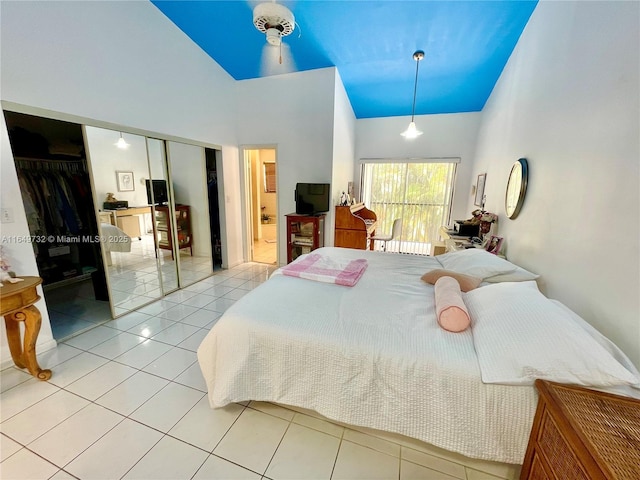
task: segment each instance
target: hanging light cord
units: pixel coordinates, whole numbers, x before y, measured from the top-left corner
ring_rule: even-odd
[[[411,122],[415,121],[414,120],[417,89],[418,73],[420,60],[424,57],[424,51],[416,51],[413,56],[417,63],[416,66],[416,71],[414,85],[413,103],[412,110],[412,117]]]

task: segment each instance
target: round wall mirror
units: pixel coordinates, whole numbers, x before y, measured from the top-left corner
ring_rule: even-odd
[[[528,175],[528,164],[526,158],[521,158],[512,166],[507,185],[505,201],[505,208],[508,218],[515,219],[518,215],[522,207],[524,200],[527,187]]]

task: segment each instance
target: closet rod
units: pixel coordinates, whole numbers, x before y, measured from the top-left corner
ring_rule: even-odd
[[[28,157],[14,157],[16,167],[20,169],[31,170],[52,170],[76,172],[83,171],[86,169],[84,159],[44,159]]]

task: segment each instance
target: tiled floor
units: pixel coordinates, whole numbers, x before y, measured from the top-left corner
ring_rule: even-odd
[[[261,239],[253,241],[253,258],[254,262],[269,264],[276,264],[277,260],[277,243],[273,240],[269,240]]]
[[[248,264],[217,274],[150,305],[74,337],[39,355],[40,366],[54,370],[50,382],[41,382],[13,366],[0,372],[0,476],[3,480],[24,479],[274,479],[394,479],[483,480],[518,477],[518,466],[474,460],[404,437],[363,430],[327,421],[315,413],[261,402],[246,402],[211,410],[196,357],[197,346],[227,307],[264,281],[274,266]]]
[[[138,308],[161,297],[162,291],[169,292],[176,289],[178,285],[176,264],[168,250],[159,250],[160,256],[156,258],[152,235],[143,235],[140,240],[136,238],[132,239],[131,252],[110,252],[111,264],[107,268],[110,281],[110,298],[114,305],[115,315],[119,316]],[[45,296],[54,338],[61,340],[113,319],[108,300],[96,300],[96,293],[91,278],[81,282],[71,283],[59,288],[50,288],[45,291]],[[212,271],[212,260],[208,257],[191,256],[188,249],[180,250],[180,272],[182,284],[188,285],[210,275]],[[108,298],[109,293],[101,292],[103,298]],[[162,276],[162,288],[160,282],[158,267]]]

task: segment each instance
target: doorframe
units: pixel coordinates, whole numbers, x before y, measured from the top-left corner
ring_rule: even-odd
[[[280,236],[281,223],[278,219],[280,218],[280,203],[278,199],[280,190],[278,170],[278,144],[244,144],[239,147],[240,154],[239,157],[241,165],[240,170],[243,178],[241,180],[242,215],[243,219],[242,231],[243,241],[243,257],[245,262],[253,261],[253,244],[252,203],[253,197],[251,193],[251,166],[248,157],[248,151],[254,150],[269,149],[275,151],[276,176],[276,213],[277,217],[276,222],[277,227],[276,234],[276,265],[280,265],[280,256],[281,234]]]

